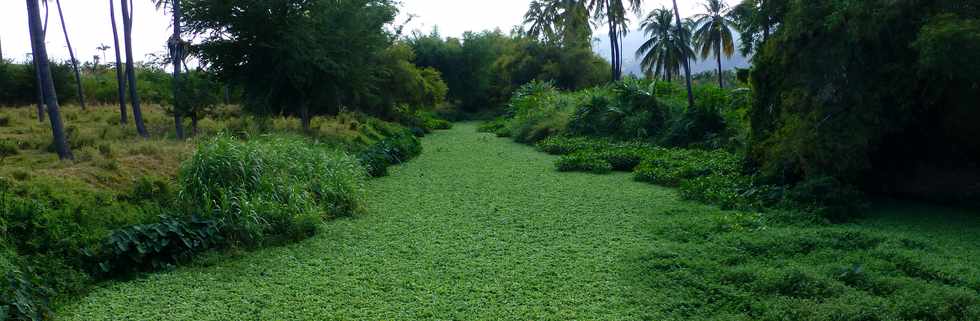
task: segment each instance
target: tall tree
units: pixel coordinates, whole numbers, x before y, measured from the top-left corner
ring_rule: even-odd
[[[670,82],[675,75],[679,75],[683,64],[683,57],[689,57],[694,55],[690,40],[690,32],[689,28],[678,29],[673,27],[673,13],[664,7],[651,12],[641,24],[641,29],[648,38],[636,52],[637,57],[642,57],[641,64],[643,71]]]
[[[75,75],[76,83],[76,88],[80,106],[83,110],[86,108],[85,97],[83,91],[79,67],[78,66],[78,61],[75,56],[73,48],[71,44],[64,18],[62,7],[60,4],[60,0],[56,0],[56,5],[63,32]]]
[[[168,47],[173,65],[173,109],[176,139],[184,139],[183,118],[183,111],[180,106],[180,84],[181,64],[184,56],[183,54],[184,48],[181,38],[181,22],[182,16],[180,0],[153,0],[157,9],[165,9],[169,6],[172,10],[173,22],[173,33],[168,42]]]
[[[126,106],[125,91],[126,85],[124,77],[124,72],[122,66],[122,58],[120,50],[118,31],[115,15],[114,0],[109,0],[110,16],[113,33],[114,48],[116,60],[115,60],[118,95],[118,100],[120,108],[120,124],[128,124],[127,110]]]
[[[127,71],[126,73],[128,80],[128,86],[133,112],[134,119],[137,129],[138,134],[143,137],[150,137],[145,127],[142,117],[140,102],[136,86],[136,72],[133,55],[132,42],[133,12],[131,6],[131,0],[120,0],[123,20],[123,32],[124,36]]]
[[[683,59],[683,65],[685,73],[687,91],[688,95],[689,108],[693,108],[695,103],[692,85],[691,80],[690,61],[691,57],[685,56]],[[685,28],[682,22],[676,0],[673,0],[673,8],[675,17],[677,32],[683,32],[682,30]]]
[[[528,26],[527,35],[536,38],[555,43],[561,46],[589,46],[592,33],[589,10],[583,0],[536,0],[531,2],[523,23]]]
[[[731,17],[731,11],[729,7],[720,0],[708,0],[704,5],[706,13],[695,15],[694,19],[696,27],[694,34],[694,39],[695,45],[701,53],[701,58],[706,59],[713,53],[717,62],[717,67],[719,87],[724,88],[721,56],[724,54],[727,58],[731,58],[735,52],[733,36],[733,30],[734,22]]]
[[[47,109],[52,129],[53,137],[53,144],[60,159],[64,160],[73,158],[72,154],[67,141],[61,117],[56,93],[48,59],[40,18],[40,10],[37,0],[26,0],[28,15],[29,28],[31,36],[31,41],[33,45],[33,56],[39,71],[43,88],[44,101],[49,105]]]
[[[393,0],[239,0],[230,5],[223,1],[200,0],[183,0],[182,6],[186,31],[202,39],[194,48],[194,55],[222,80],[243,85],[244,109],[254,113],[282,113],[301,116],[304,128],[309,129],[311,117],[317,114],[335,114],[344,106],[375,107],[383,103],[384,88],[376,87],[377,79],[386,76],[381,62],[383,50],[391,45],[392,35],[384,28],[394,20],[397,9]]]
[[[622,79],[622,46],[621,39],[629,32],[628,19],[626,16],[627,11],[632,11],[638,14],[641,9],[642,0],[589,0],[589,8],[597,19],[604,19],[608,25],[612,60],[612,76],[614,81]]]
[[[735,22],[735,26],[740,34],[740,50],[743,55],[748,55],[756,51],[762,45],[768,41],[774,31],[782,22],[782,18],[785,14],[790,1],[784,0],[744,0],[731,9],[731,18]]]
[[[106,51],[111,48],[109,46],[105,44],[102,44],[96,48],[97,50],[101,51],[101,61],[103,61],[107,63],[106,52]]]
[[[36,114],[39,122],[43,123],[45,119],[45,112],[44,89],[40,72],[40,68],[36,59],[36,57],[31,57],[35,74]],[[36,52],[36,48],[33,40],[36,30],[28,28],[31,35],[31,39],[32,52]],[[41,37],[43,37],[43,32],[38,31]]]

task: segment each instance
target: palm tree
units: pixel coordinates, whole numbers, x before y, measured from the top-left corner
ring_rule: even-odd
[[[120,107],[120,124],[127,124],[128,122],[126,107],[125,91],[126,85],[124,78],[122,64],[122,59],[119,46],[119,42],[118,31],[115,16],[114,0],[109,0],[110,14],[111,24],[113,32],[114,50],[116,59],[115,63],[118,93],[118,100]]]
[[[48,106],[47,110],[49,115],[53,136],[53,142],[60,159],[64,160],[74,158],[68,144],[60,114],[60,110],[53,81],[44,40],[40,14],[40,10],[37,0],[26,0],[28,15],[28,19],[34,58],[39,71],[44,99]]]
[[[713,53],[717,62],[718,79],[720,88],[724,87],[722,72],[722,66],[721,57],[723,53],[727,58],[731,58],[735,51],[732,31],[735,24],[730,15],[730,8],[720,0],[707,0],[704,6],[706,13],[699,14],[694,17],[696,26],[696,30],[694,34],[695,46],[699,49],[702,59],[706,59]]]
[[[157,9],[165,9],[169,5],[173,10],[173,34],[168,42],[168,47],[170,51],[170,57],[174,65],[173,72],[173,92],[174,96],[173,109],[176,134],[176,139],[183,139],[184,135],[182,121],[183,116],[179,104],[179,85],[182,60],[184,56],[183,43],[181,39],[181,24],[182,14],[179,0],[152,0]]]
[[[740,50],[743,55],[748,55],[764,43],[769,39],[773,30],[779,23],[781,19],[779,19],[785,9],[785,3],[771,0],[744,0],[731,9],[730,15],[735,24],[736,29],[740,32]]]
[[[642,57],[641,66],[644,72],[657,76],[669,82],[674,75],[679,75],[683,64],[683,57],[692,57],[694,53],[690,43],[690,30],[686,28],[681,29],[682,33],[678,33],[678,29],[672,26],[673,13],[664,7],[651,12],[641,24],[641,30],[649,37],[635,53],[638,58]]]
[[[553,9],[556,8],[545,1],[534,0],[530,3],[529,8],[524,17],[523,25],[529,25],[526,34],[531,37],[545,40],[549,42],[555,40],[557,32],[555,31],[556,13]]]
[[[693,94],[693,90],[691,81],[690,60],[691,56],[687,56],[685,55],[682,60],[685,73],[687,91],[688,93],[689,108],[693,108],[695,103]],[[678,7],[676,0],[673,0],[673,7],[675,18],[676,23],[675,27],[678,33],[682,33],[685,27],[681,20]]]
[[[533,0],[524,18],[524,24],[530,26],[526,32],[528,36],[540,39],[549,42],[558,42],[561,46],[587,44],[591,37],[592,31],[588,9],[583,0]]]
[[[132,37],[133,15],[130,0],[120,0],[123,20],[123,36],[125,44],[125,49],[127,70],[126,74],[128,79],[128,87],[133,110],[134,119],[136,124],[138,134],[143,137],[149,137],[142,118],[140,102],[136,87],[136,70],[134,64],[132,45]]]
[[[621,37],[624,37],[628,32],[628,20],[626,17],[627,8],[637,14],[641,8],[642,0],[589,0],[589,10],[592,11],[597,19],[604,19],[607,23],[609,27],[609,33],[612,61],[612,73],[614,82],[622,78],[622,52]]]
[[[63,32],[75,75],[77,93],[80,105],[83,111],[86,107],[78,63],[78,61],[75,57],[73,49],[68,34],[66,25],[64,19],[62,8],[60,4],[60,0],[56,0],[56,5]]]
[[[106,51],[111,48],[109,46],[105,44],[102,44],[96,48],[98,50],[102,52],[101,57],[101,61],[103,61],[107,62],[106,57]]]

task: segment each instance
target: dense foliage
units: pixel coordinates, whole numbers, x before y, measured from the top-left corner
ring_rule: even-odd
[[[470,112],[493,111],[499,112],[514,90],[522,85],[535,80],[552,82],[562,89],[575,90],[593,86],[609,81],[609,63],[597,56],[588,45],[561,46],[557,43],[541,41],[536,38],[518,34],[506,35],[499,31],[466,32],[461,39],[442,37],[435,29],[430,34],[415,33],[407,41],[416,53],[414,62],[420,66],[435,68],[441,72],[449,88],[448,99],[457,104],[462,110]]]
[[[298,1],[251,0],[232,3],[207,0],[191,0],[184,4],[189,31],[203,39],[191,51],[221,79],[241,85],[244,90],[244,108],[251,112],[264,115],[292,115],[302,117],[306,128],[312,115],[334,115],[344,110],[356,110],[387,118],[397,117],[396,113],[404,110],[431,109],[441,104],[448,89],[436,69],[419,68],[411,63],[415,56],[411,48],[397,42],[397,35],[385,28],[394,20],[397,8],[390,0]]]
[[[942,200],[976,198],[978,173],[975,160],[980,159],[980,133],[974,123],[980,120],[980,71],[974,61],[980,59],[980,8],[975,1],[957,0],[923,1],[874,1],[821,0],[787,2],[777,30],[754,58],[755,67],[751,77],[757,97],[752,110],[752,158],[761,164],[764,173],[779,181],[792,182],[812,177],[829,176],[862,186],[869,191]]]

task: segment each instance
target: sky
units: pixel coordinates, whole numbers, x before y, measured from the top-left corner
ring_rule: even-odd
[[[415,16],[405,29],[427,32],[437,25],[442,36],[460,37],[465,31],[477,31],[498,28],[505,32],[520,24],[530,0],[401,0],[401,13],[394,23],[403,24],[411,14]],[[108,0],[61,0],[70,38],[78,60],[91,61],[95,55],[103,56],[96,48],[103,44],[113,46]],[[134,0],[134,54],[137,60],[145,60],[147,54],[163,52],[170,33],[170,18],[168,13],[156,10],[149,0]],[[0,5],[0,39],[4,58],[23,61],[30,50],[27,25],[25,0],[1,0]],[[49,55],[53,60],[67,60],[69,56],[55,6],[51,0],[47,43]],[[682,16],[688,16],[701,10],[701,0],[677,0]],[[671,6],[671,0],[646,0],[644,5],[643,12],[664,6]],[[109,61],[114,61],[114,53],[112,49],[104,53]],[[597,52],[608,53],[608,47],[604,51],[602,45],[596,45]],[[121,31],[121,19],[118,15],[119,7],[117,2],[117,22]],[[638,17],[631,17],[633,24],[638,26]],[[605,34],[600,29],[596,35]],[[635,49],[626,48],[626,53]]]

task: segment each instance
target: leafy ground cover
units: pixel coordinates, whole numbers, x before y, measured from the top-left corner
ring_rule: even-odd
[[[151,319],[156,320],[295,319],[483,319],[832,320],[968,320],[980,317],[978,256],[969,249],[976,241],[977,218],[960,214],[951,221],[943,219],[945,210],[900,205],[878,209],[885,214],[904,208],[906,216],[879,215],[844,225],[806,224],[751,212],[732,212],[681,200],[674,190],[633,181],[628,174],[595,175],[554,171],[552,163],[557,158],[487,134],[474,134],[475,124],[465,124],[422,140],[426,152],[412,162],[393,169],[391,176],[367,182],[366,214],[326,222],[318,235],[300,243],[262,250],[233,258],[201,258],[194,265],[129,281],[104,284],[89,295],[62,306],[58,314],[65,320]],[[928,219],[932,224],[907,224]]]

